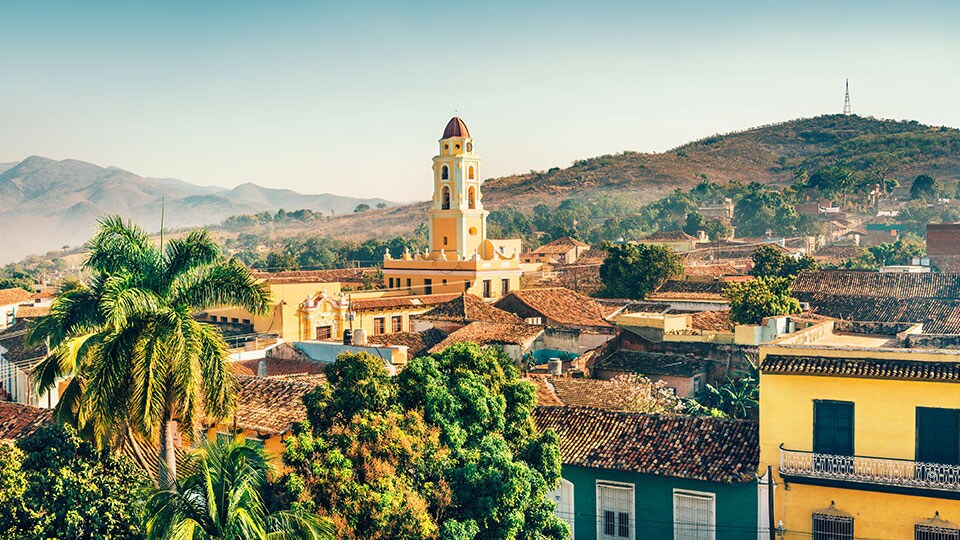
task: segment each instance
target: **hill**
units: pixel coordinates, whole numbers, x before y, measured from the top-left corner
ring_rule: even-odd
[[[538,204],[553,206],[568,198],[586,200],[606,196],[633,200],[640,205],[652,202],[679,188],[688,190],[704,178],[720,183],[731,182],[788,185],[800,169],[811,172],[841,160],[856,171],[899,180],[906,185],[919,174],[928,174],[942,180],[960,180],[960,129],[926,126],[913,121],[895,121],[856,116],[830,115],[819,117],[793,120],[732,133],[709,136],[663,153],[626,152],[579,160],[570,167],[490,179],[484,181],[483,204],[489,211],[509,207],[528,213]],[[274,236],[321,235],[353,240],[409,234],[426,219],[427,202],[355,214],[344,215],[304,227],[270,232]],[[429,182],[429,169],[424,165],[424,182]]]
[[[351,212],[360,202],[372,206],[393,203],[380,199],[362,199],[325,194],[302,194],[289,190],[271,189],[247,183],[232,189],[198,186],[178,180],[145,178],[116,167],[103,167],[77,160],[57,161],[33,155],[18,163],[0,163],[0,226],[5,240],[0,246],[0,263],[17,260],[30,253],[41,253],[68,245],[79,245],[92,235],[97,218],[105,214],[117,214],[135,219],[149,230],[159,230],[161,201],[164,200],[166,225],[172,228],[214,224],[233,214],[277,210],[284,207],[308,208],[326,214]]]

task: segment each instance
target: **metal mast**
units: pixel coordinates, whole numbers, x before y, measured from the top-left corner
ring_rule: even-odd
[[[845,93],[843,112],[844,115],[851,115],[852,113],[850,98],[849,89],[849,81],[847,78],[846,82]]]

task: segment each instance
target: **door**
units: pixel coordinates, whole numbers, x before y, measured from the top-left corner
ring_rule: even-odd
[[[598,500],[598,515],[599,521],[598,525],[599,533],[597,537],[601,540],[630,540],[634,538],[634,494],[632,486],[623,484],[603,483],[597,483]]]
[[[917,407],[917,443],[915,477],[921,480],[933,482],[941,482],[946,478],[954,475],[954,465],[960,464],[960,410]]]
[[[814,402],[814,423],[813,450],[815,454],[823,455],[814,457],[814,469],[819,472],[842,475],[855,473],[853,459],[842,459],[835,456],[854,456],[854,404],[849,402],[818,400]]]

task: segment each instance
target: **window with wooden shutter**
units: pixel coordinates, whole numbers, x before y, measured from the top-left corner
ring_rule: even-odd
[[[376,335],[385,334],[385,317],[374,317],[373,320],[373,334]]]
[[[715,493],[706,493],[674,490],[674,540],[714,540],[716,531]]]
[[[332,331],[331,326],[318,326],[316,329],[316,340],[322,341],[331,339],[332,335]]]
[[[391,316],[391,331],[395,333],[402,331],[402,316]]]

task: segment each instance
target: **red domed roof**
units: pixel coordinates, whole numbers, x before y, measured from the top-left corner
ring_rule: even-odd
[[[448,123],[445,128],[441,139],[445,139],[453,137],[470,137],[469,130],[463,120],[458,117],[453,117]]]

